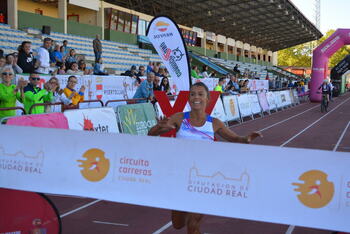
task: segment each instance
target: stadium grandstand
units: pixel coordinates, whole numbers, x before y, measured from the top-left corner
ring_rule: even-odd
[[[326,79],[320,87],[322,99],[321,105],[309,101],[310,89],[307,77],[314,71],[303,67],[278,67],[278,51],[322,38],[322,33],[299,10],[290,0],[2,0],[0,10],[0,166],[0,210],[4,215],[0,220],[0,233],[65,233],[131,233],[136,234],[185,233],[192,234],[207,233],[268,234],[272,233],[327,234],[349,231],[350,183],[349,156],[335,151],[350,152],[350,103],[350,95],[345,88],[339,97],[333,97]],[[159,25],[171,28],[170,21],[181,36],[175,47],[165,47],[164,54],[158,54],[148,30],[158,18],[167,19]],[[177,66],[186,59],[178,78],[171,74],[170,61]],[[185,79],[189,87],[186,91],[180,88],[175,78]],[[174,56],[174,50],[180,51],[178,57]],[[223,141],[237,143],[231,144],[213,141]],[[156,33],[165,33],[160,27]],[[185,51],[179,49],[184,43]]]

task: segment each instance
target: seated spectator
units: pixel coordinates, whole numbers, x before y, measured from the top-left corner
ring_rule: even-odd
[[[71,49],[69,52],[68,56],[66,58],[66,67],[70,67],[71,64],[75,62],[76,64],[77,62],[77,58],[76,53],[74,49]]]
[[[52,39],[50,38],[45,38],[43,42],[43,46],[38,49],[38,51],[36,63],[35,67],[37,67],[36,72],[38,73],[45,74],[49,74],[50,70],[50,56],[49,51],[48,51],[51,46],[52,42]]]
[[[203,78],[207,78],[211,77],[213,73],[208,73],[209,69],[208,71],[209,67],[207,65],[203,65],[202,72],[202,76]]]
[[[33,73],[35,70],[35,66],[36,60],[33,55],[31,51],[31,42],[27,41],[23,41],[20,47],[19,48],[19,52],[18,57],[17,64],[23,71],[23,73]]]
[[[17,59],[18,59],[17,55],[13,53],[14,54],[8,54],[6,57],[6,62],[5,66],[7,67],[11,67],[14,71],[16,74],[23,73],[23,71],[17,64]]]
[[[164,76],[169,77],[170,76],[169,72],[165,66],[164,71]]]
[[[69,53],[72,48],[70,47],[68,47],[68,41],[66,40],[64,40],[63,43],[61,50],[63,56],[65,57],[69,56]]]
[[[77,83],[77,78],[74,76],[70,76],[68,79],[67,85],[63,92],[68,99],[70,99],[73,105],[76,105],[81,102],[84,101],[84,97],[85,87],[83,84],[78,92],[74,89]]]
[[[137,98],[143,98],[148,99],[146,100],[142,100],[136,102],[140,103],[148,102],[146,101],[148,100],[154,100],[153,87],[153,81],[155,78],[155,76],[153,72],[151,72],[147,74],[147,79],[143,81],[139,87],[137,89],[133,97],[134,99]]]
[[[57,73],[57,74],[62,75],[66,74],[66,68],[65,64],[61,64],[63,65],[59,66]]]
[[[1,73],[2,83],[0,83],[0,108],[16,107],[16,100],[23,102],[24,94],[23,89],[26,84],[26,83],[23,79],[19,80],[18,85],[11,84],[14,77],[14,72],[12,68],[10,67],[5,67],[1,69]],[[13,116],[17,115],[15,110],[9,110],[7,111],[0,111],[0,119],[4,118],[5,117]]]
[[[163,77],[162,81],[161,79],[160,89],[161,91],[165,91],[167,95],[172,95],[170,86],[169,81],[167,77]]]
[[[133,77],[135,78],[135,77],[137,74],[137,69],[135,65],[132,65],[130,69],[131,70],[128,70],[121,74],[125,76]]]
[[[52,90],[48,84],[44,85],[44,89],[39,88],[38,86],[40,82],[40,79],[39,74],[35,73],[31,73],[29,79],[29,84],[25,87],[24,88],[24,108],[27,114],[38,114],[44,113],[45,109],[44,106],[37,106],[33,108],[31,113],[29,111],[31,107],[35,104],[47,102],[51,102],[52,98],[53,98],[52,94]]]
[[[153,83],[153,91],[161,91],[160,82],[160,78],[161,77],[155,76]]]
[[[240,74],[239,65],[240,64],[236,64],[233,70],[234,72]]]
[[[55,65],[59,67],[60,66],[65,62],[63,57],[63,53],[62,55],[59,44],[56,44],[52,55],[52,62],[56,64]]]
[[[197,66],[193,66],[191,72],[191,77],[199,79],[199,78],[203,78],[203,77],[198,75],[198,67]]]
[[[72,103],[72,101],[66,97],[62,89],[60,89],[59,81],[56,77],[52,77],[48,82],[49,85],[51,86],[53,94],[53,98],[51,101],[51,103],[56,103],[61,102],[65,105],[73,104]],[[46,108],[46,112],[61,112],[61,106],[57,106],[55,105],[53,106],[47,106]]]
[[[96,75],[108,75],[108,74],[104,69],[104,65],[101,57],[98,61],[98,62],[95,63],[94,68],[93,74]]]
[[[91,69],[87,69],[86,66],[86,64],[84,60],[79,60],[78,65],[79,70],[80,70],[81,72],[82,70],[84,75],[88,75],[93,74],[93,71]]]
[[[223,90],[223,86],[225,83],[225,78],[219,78],[219,82],[218,83],[214,89],[214,91],[219,91],[221,93],[225,92]]]
[[[6,65],[6,61],[5,57],[0,57],[0,69],[1,69]]]
[[[136,75],[136,84],[137,86],[141,84],[141,80],[142,81],[140,77],[142,77],[146,76],[145,71],[145,70],[144,66],[140,66],[139,69],[139,71]]]
[[[225,88],[225,91],[230,93],[231,94],[238,94],[240,90],[239,84],[237,82],[237,78],[233,75],[231,75],[230,78],[230,80]]]
[[[159,77],[162,78],[164,77],[165,73],[165,69],[162,67],[160,67],[158,73],[159,73]]]
[[[156,76],[160,77],[161,75],[159,72],[160,67],[158,66],[154,66],[153,68],[153,72],[155,75]]]
[[[74,63],[71,63],[70,69],[67,70],[66,74],[71,75],[84,75],[84,72],[79,70],[78,65],[76,62],[72,62]]]

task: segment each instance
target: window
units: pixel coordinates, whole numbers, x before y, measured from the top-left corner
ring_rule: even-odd
[[[124,31],[124,26],[125,14],[127,13],[121,12],[119,10],[118,19],[118,23],[117,21],[118,26],[117,27],[117,31]]]
[[[143,20],[139,20],[138,23],[138,34],[141,35],[146,36],[146,21]]]
[[[131,33],[133,34],[137,34],[138,22],[138,18],[140,17],[133,15],[132,16],[132,20]]]
[[[125,12],[120,11],[110,8],[109,8],[105,10],[105,25],[107,29],[115,30],[130,33],[137,34],[138,32],[138,27],[139,17]]]

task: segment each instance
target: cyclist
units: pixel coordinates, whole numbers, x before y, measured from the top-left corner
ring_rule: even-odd
[[[318,89],[319,91],[321,88],[322,92],[322,97],[321,108],[321,112],[323,112],[323,106],[324,108],[327,113],[328,103],[329,105],[329,100],[331,92],[331,88],[329,84],[328,85],[328,81],[326,78]],[[326,100],[323,99],[327,98],[326,99]]]

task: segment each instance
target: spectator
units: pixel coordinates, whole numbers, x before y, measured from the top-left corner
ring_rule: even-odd
[[[52,98],[53,98],[52,93],[52,89],[48,83],[44,84],[44,89],[39,88],[38,86],[40,82],[40,79],[39,74],[35,73],[31,73],[29,79],[29,83],[24,89],[24,108],[27,114],[37,114],[44,113],[45,109],[44,106],[37,106],[33,108],[31,113],[29,113],[30,108],[35,104],[47,102],[51,102]]]
[[[146,99],[151,100],[155,99],[152,97],[154,96],[153,91],[153,81],[155,78],[155,76],[153,72],[151,72],[147,74],[147,79],[143,81],[139,87],[137,89],[133,97],[134,98],[148,98]],[[140,100],[139,103],[148,102],[145,100]]]
[[[203,77],[198,75],[198,67],[197,66],[193,66],[191,72],[191,77],[199,79],[199,78],[203,78]]]
[[[162,77],[160,78],[164,77],[165,73],[165,69],[161,67],[160,66],[159,70],[158,74],[159,72],[159,77]]]
[[[63,57],[69,55],[69,53],[71,49],[72,48],[68,47],[68,42],[69,41],[65,40],[63,42],[62,48],[62,52],[61,50]]]
[[[86,64],[84,60],[79,60],[78,65],[79,70],[84,72],[82,73],[85,75],[89,75],[93,73],[94,72],[90,69],[88,69],[86,68]]]
[[[23,88],[26,84],[24,80],[19,80],[19,82],[17,86],[13,84],[11,84],[14,77],[14,72],[12,68],[10,67],[5,67],[1,69],[1,73],[2,83],[0,83],[0,108],[15,107],[16,105],[16,100],[23,102]],[[16,114],[15,110],[9,110],[7,111],[0,111],[0,119],[10,116],[15,116]]]
[[[102,55],[102,44],[99,38],[99,35],[97,34],[95,39],[93,41],[93,48],[95,56],[95,62],[98,62]]]
[[[56,77],[52,77],[48,82],[49,84],[52,88],[53,96],[53,100],[52,98],[51,103],[56,103],[61,102],[65,105],[67,105],[72,104],[72,103],[71,99],[68,99],[63,92],[62,88],[61,90],[60,88],[59,81]],[[47,106],[46,108],[46,112],[61,112],[60,106],[53,105],[55,106]]]
[[[84,72],[80,70],[79,71],[78,64],[75,62],[73,62],[73,64],[72,62],[69,70],[67,70],[66,74],[71,75],[84,75]]]
[[[161,91],[165,91],[167,95],[172,95],[170,86],[169,81],[167,77],[163,77],[162,81],[161,79],[160,89]]]
[[[45,74],[49,74],[50,70],[50,55],[48,50],[51,46],[52,42],[52,39],[50,38],[45,38],[43,42],[43,46],[38,49],[38,57],[36,63],[37,63],[36,67],[38,67],[36,71],[38,73]]]
[[[57,74],[62,75],[66,74],[66,69],[65,64],[61,64],[63,65],[59,66],[59,68],[57,72]]]
[[[67,85],[65,89],[64,88],[64,93],[67,98],[71,100],[73,105],[76,105],[81,102],[84,101],[84,97],[85,87],[83,84],[78,92],[74,89],[77,83],[77,78],[74,76],[70,76],[68,79]]]
[[[212,76],[212,73],[208,74],[208,69],[209,69],[207,65],[203,65],[202,72],[202,77],[204,78],[208,78]]]
[[[160,78],[161,77],[155,76],[153,83],[153,91],[161,91],[160,82]]]
[[[6,57],[6,62],[5,66],[7,67],[11,67],[14,71],[16,74],[23,73],[22,67],[21,69],[17,64],[18,57],[17,54],[13,53],[14,54],[8,54]]]
[[[60,48],[59,44],[56,44],[54,49],[52,58],[52,62],[56,64],[55,65],[59,67],[60,66],[64,63],[64,60],[63,55],[61,51],[61,49],[62,45]]]
[[[223,86],[225,83],[225,78],[219,78],[219,82],[218,83],[214,89],[214,91],[220,91],[218,92],[223,93]]]
[[[27,41],[23,41],[19,49],[18,59],[17,64],[23,71],[23,73],[33,73],[35,69],[35,66],[36,60],[33,55],[31,51],[31,42]]]
[[[0,16],[0,23],[3,24],[5,23],[5,17],[3,13],[1,11]]]
[[[74,49],[71,49],[69,52],[69,54],[66,58],[66,67],[70,67],[71,64],[75,62],[76,64],[77,62],[76,54]]]
[[[146,75],[145,72],[145,68],[144,66],[140,66],[139,69],[139,71],[136,75],[136,85],[138,86],[140,85],[142,80],[141,79],[140,77],[144,77]]]
[[[153,68],[153,72],[155,75],[156,76],[161,76],[160,72],[159,74],[160,67],[158,66],[154,66]]]
[[[249,90],[248,86],[249,80],[244,80],[244,81],[241,88],[240,89],[241,93],[245,93],[249,92]]]
[[[239,65],[240,64],[236,64],[233,70],[234,72],[240,74]]]
[[[4,57],[4,52],[1,48],[0,51],[0,57]]]
[[[146,72],[148,73],[153,71],[153,64],[150,60],[148,66],[147,64],[147,68]]]
[[[230,78],[230,80],[225,88],[225,91],[230,93],[231,94],[238,94],[240,90],[239,84],[237,82],[237,78],[233,75],[231,75]]]
[[[0,57],[0,69],[1,69],[6,65],[6,61],[5,57]]]
[[[104,67],[103,62],[101,57],[95,64],[94,66],[94,70],[93,74],[96,75],[108,75],[108,74],[104,69]]]
[[[121,75],[123,75],[135,78],[137,74],[137,70],[135,65],[132,65],[129,71],[128,69],[126,72]]]

